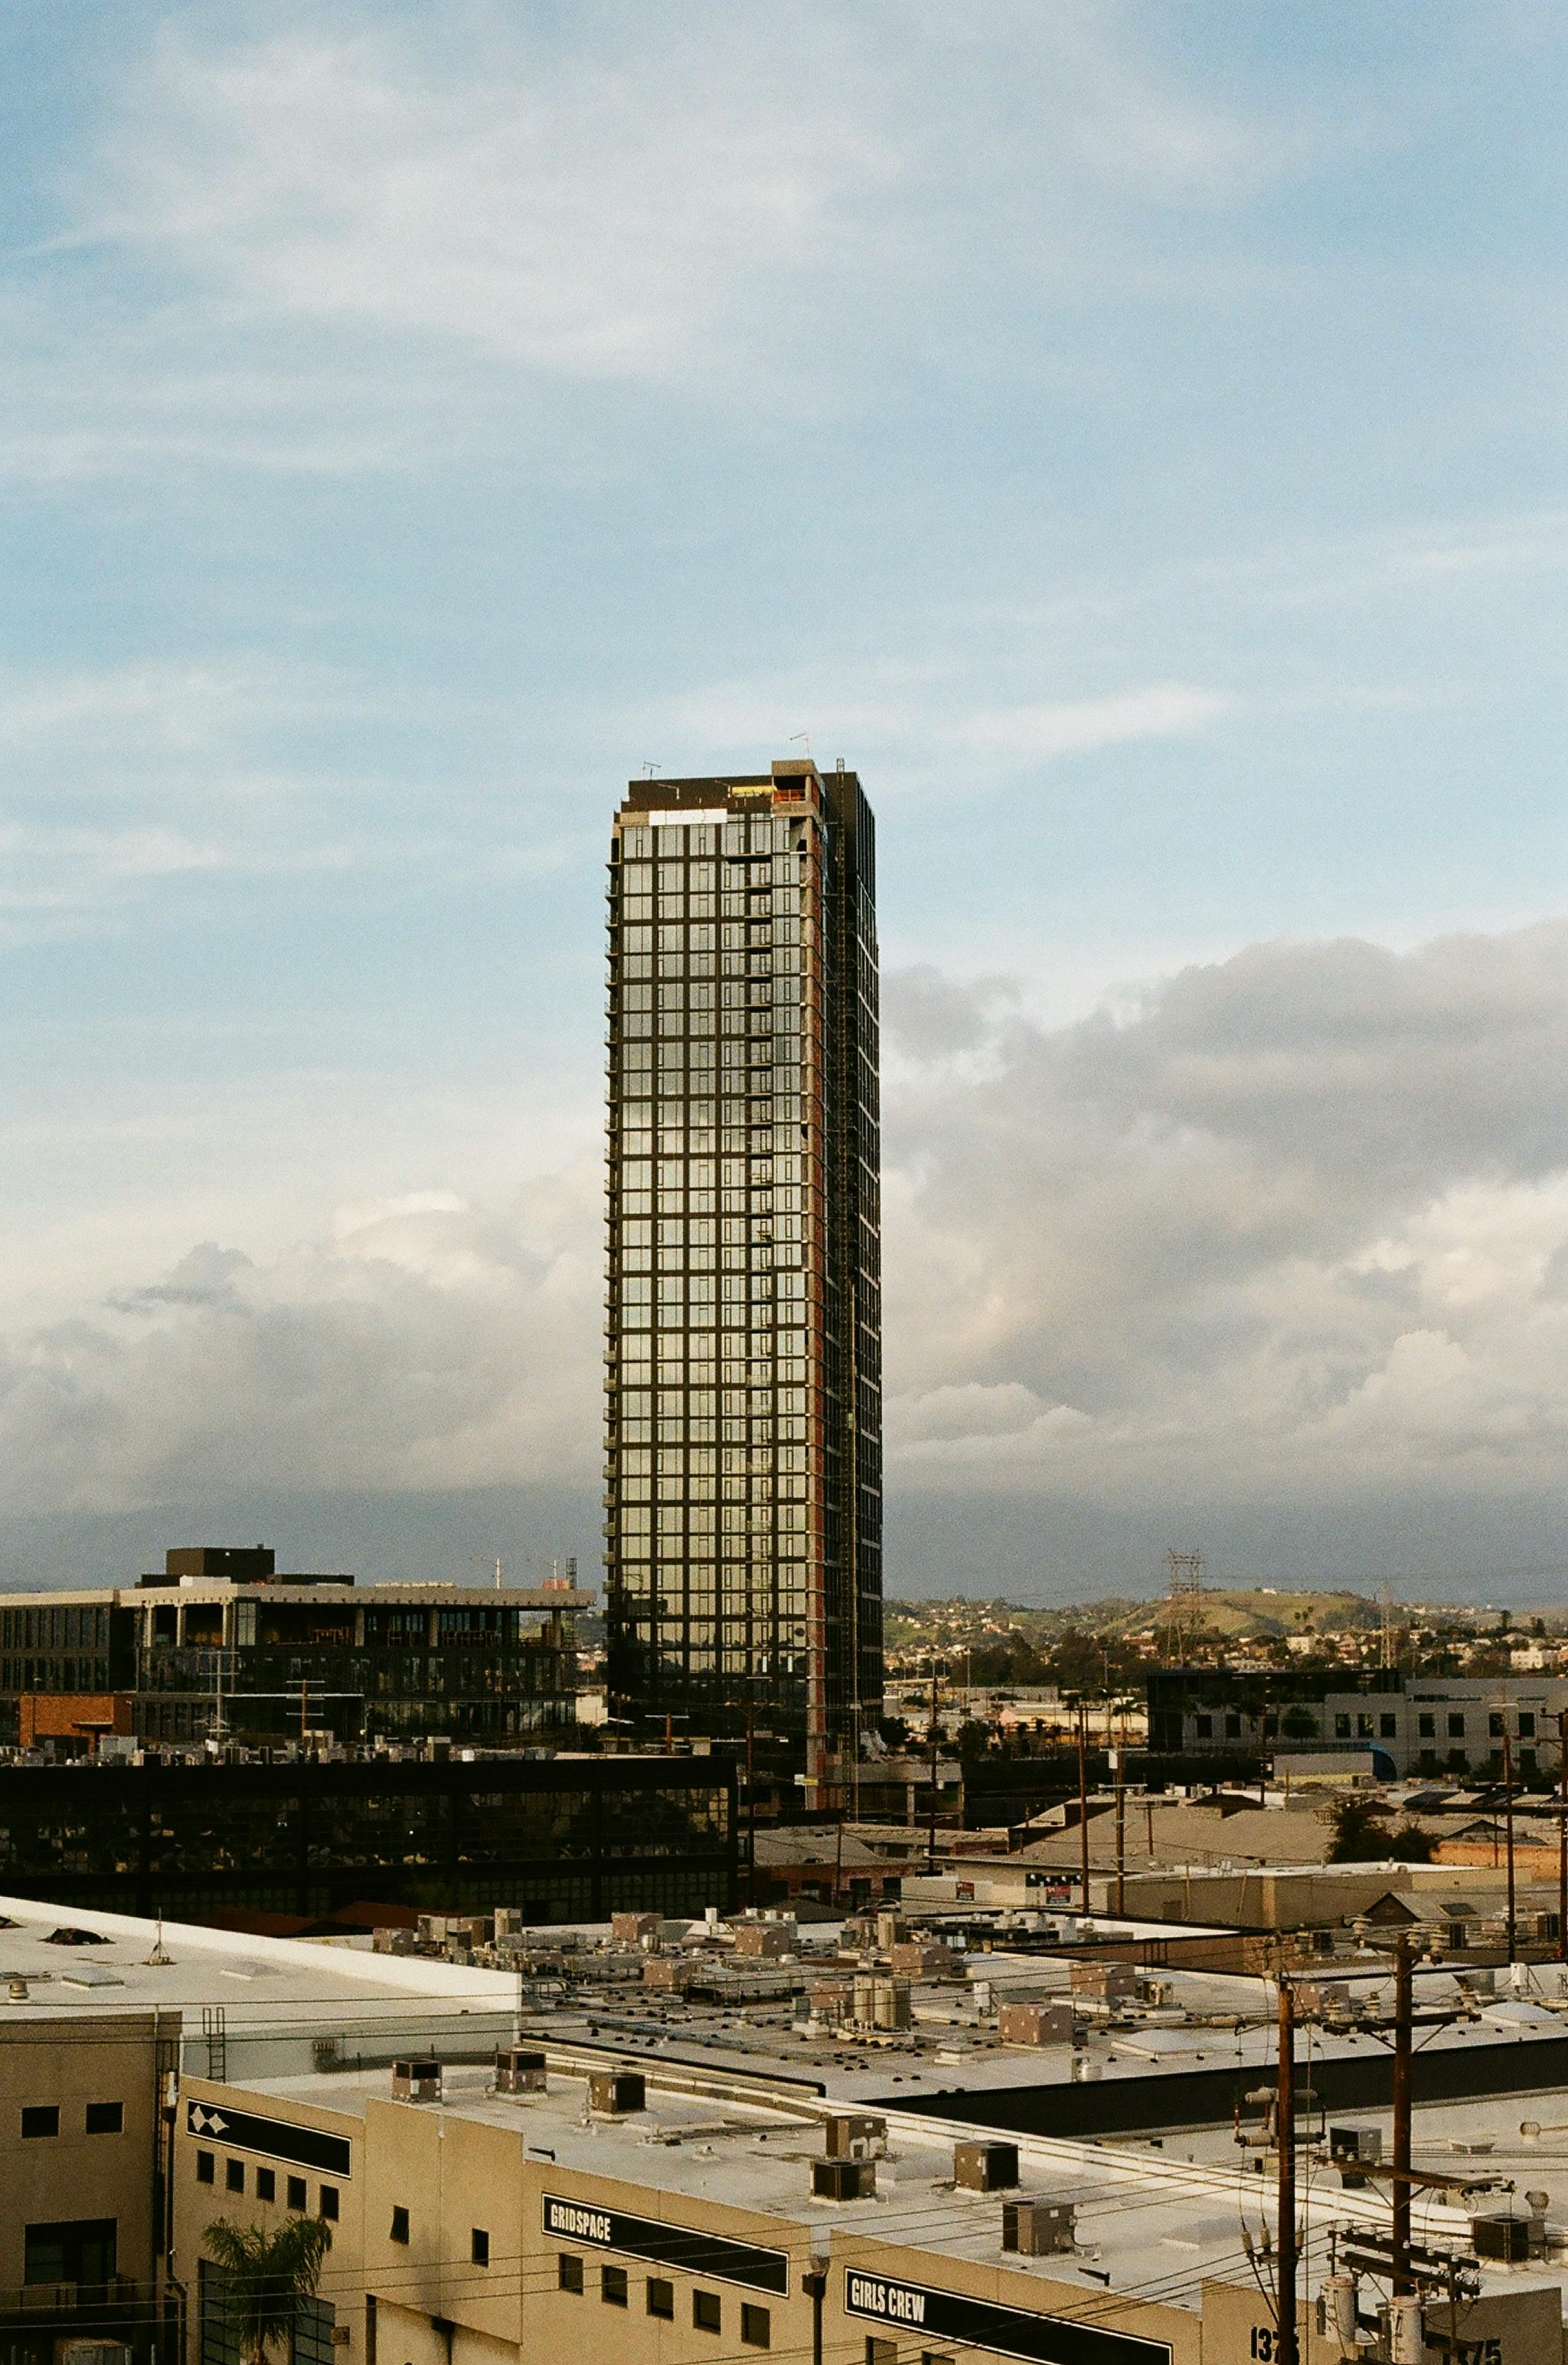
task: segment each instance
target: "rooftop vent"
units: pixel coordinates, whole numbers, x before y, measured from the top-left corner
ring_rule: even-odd
[[[442,2068],[438,2059],[426,2057],[394,2059],[393,2067],[393,2092],[395,2097],[416,2102],[440,2101],[442,2093]]]
[[[873,2159],[831,2157],[812,2161],[812,2191],[815,2198],[838,2202],[872,2198],[876,2191],[876,2168]]]

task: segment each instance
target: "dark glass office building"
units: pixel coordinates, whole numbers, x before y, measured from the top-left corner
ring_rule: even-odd
[[[57,1904],[197,1921],[228,1910],[324,1917],[353,1901],[459,1912],[516,1906],[531,1922],[596,1921],[632,1909],[697,1917],[711,1904],[731,1911],[736,1892],[735,1766],[714,1757],[532,1757],[512,1754],[431,1763],[413,1761],[26,1765],[0,1771],[0,1890]]]
[[[778,763],[767,775],[633,782],[614,823],[610,866],[610,1192],[606,1527],[610,1710],[624,1721],[736,1733],[747,1721],[778,1737],[806,1771],[809,1799],[824,1800],[881,1699],[882,1506],[878,1009],[874,821],[856,774]]]

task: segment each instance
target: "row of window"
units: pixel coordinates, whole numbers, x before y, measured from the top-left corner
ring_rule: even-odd
[[[622,823],[618,835],[622,865],[650,858],[656,847],[661,861],[683,856],[711,857],[722,848],[726,857],[785,850],[805,844],[806,825],[801,819],[776,818],[768,813],[731,818],[720,823]]]
[[[744,2344],[761,2349],[771,2347],[771,2311],[754,2303],[741,2303],[739,2335]],[[723,2328],[722,2298],[717,2292],[694,2288],[691,2292],[691,2323],[695,2329],[720,2335]],[[630,2278],[627,2269],[607,2264],[598,2269],[599,2294],[602,2303],[623,2308],[630,2306]],[[650,2275],[644,2281],[644,2304],[646,2315],[666,2321],[675,2320],[675,2285],[667,2279]],[[575,2253],[558,2253],[557,2278],[558,2289],[582,2296],[586,2289],[585,2259]]]
[[[1334,1738],[1398,1738],[1399,1721],[1396,1712],[1380,1711],[1375,1716],[1370,1711],[1333,1713]],[[1521,1740],[1536,1738],[1537,1721],[1534,1711],[1519,1710],[1516,1716],[1517,1733]],[[1466,1737],[1466,1717],[1462,1711],[1450,1711],[1446,1717],[1447,1737],[1460,1741]],[[1437,1738],[1437,1713],[1422,1711],[1417,1717],[1417,1738],[1425,1740]],[[1487,1711],[1487,1731],[1489,1738],[1503,1739],[1506,1728],[1503,1712]],[[1214,1738],[1215,1718],[1210,1714],[1198,1714],[1193,1721],[1197,1739]],[[1240,1713],[1228,1713],[1224,1718],[1225,1738],[1240,1739],[1244,1728]],[[1316,1719],[1307,1719],[1315,1733],[1317,1728]],[[1275,1719],[1266,1720],[1266,1731],[1272,1728]]]
[[[57,2138],[62,2133],[62,2110],[58,2103],[22,2106],[20,2113],[20,2136],[25,2140]],[[84,2107],[83,2132],[87,2135],[118,2135],[123,2131],[123,2103],[117,2102],[87,2102]]]
[[[110,1608],[88,1606],[84,1607],[36,1607],[0,1609],[0,1649],[106,1650],[110,1642]]]
[[[277,2171],[263,2165],[248,2169],[247,2162],[230,2156],[224,2161],[224,2190],[241,2196],[250,2189],[257,2202],[271,2203],[277,2199]],[[323,2182],[318,2186],[317,2215],[330,2223],[337,2223],[340,2214],[339,2188]],[[287,2209],[302,2213],[308,2208],[308,2186],[304,2176],[286,2175],[285,2204]],[[199,2184],[215,2185],[217,2181],[216,2154],[203,2148],[196,2153],[196,2179]]]

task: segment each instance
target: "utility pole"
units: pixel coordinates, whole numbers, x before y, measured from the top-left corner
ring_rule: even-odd
[[[1568,1709],[1558,1714],[1560,1756],[1558,1876],[1558,1959],[1568,1964]]]
[[[1091,1909],[1091,1888],[1087,1759],[1087,1704],[1081,1700],[1079,1706],[1078,1757],[1081,1855],[1081,1911],[1087,1916]]]
[[[1277,1967],[1279,2055],[1276,2117],[1278,2247],[1276,2365],[1299,2365],[1297,2308],[1297,2236],[1295,2185],[1294,1996],[1283,1966],[1282,1955]]]
[[[1125,1721],[1114,1754],[1115,1795],[1115,1874],[1114,1911],[1119,1918],[1125,1911],[1126,1833],[1126,1794],[1125,1777],[1126,1736]]]
[[[1411,2131],[1412,1983],[1410,1941],[1403,1932],[1396,1938],[1394,1953],[1394,2041],[1393,2063],[1393,2141],[1391,2223],[1392,2289],[1395,2297],[1408,2295],[1414,2288],[1410,2271],[1411,2214],[1410,2150]]]
[[[1513,1796],[1514,1792],[1511,1737],[1507,1729],[1507,1710],[1506,1703],[1503,1711],[1503,1748],[1506,1870],[1506,1944],[1508,1963],[1512,1966],[1517,1955],[1517,1926]]]
[[[748,1689],[746,1704],[746,1743],[745,1747],[747,1851],[746,1859],[746,1900],[748,1906],[756,1904],[756,1794],[755,1705]]]
[[[927,1857],[928,1868],[934,1868],[936,1853],[938,1781],[938,1678],[936,1662],[934,1654],[931,1663],[931,1686],[929,1746],[929,1812]]]

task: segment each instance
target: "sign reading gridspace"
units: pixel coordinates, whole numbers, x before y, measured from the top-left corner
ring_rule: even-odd
[[[686,2226],[674,2225],[547,2193],[543,2196],[543,2227],[547,2236],[630,2255],[693,2274],[785,2296],[789,2288],[789,2259],[786,2251],[745,2243]]]
[[[1172,2348],[1166,2343],[1113,2330],[1101,2326],[1002,2305],[846,2267],[845,2273],[846,2313],[903,2332],[930,2336],[1027,2360],[1029,2365],[1170,2365]]]

